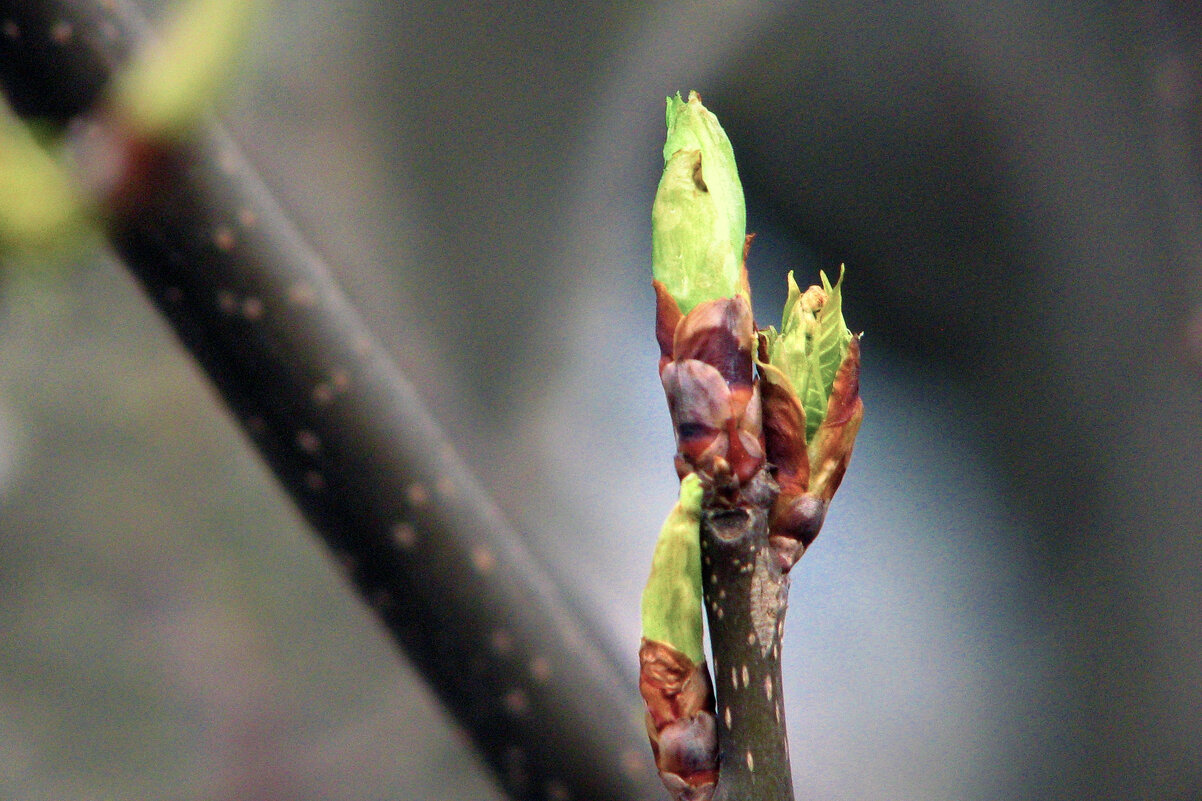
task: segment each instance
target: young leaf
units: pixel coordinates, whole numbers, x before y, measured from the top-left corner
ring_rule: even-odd
[[[812,286],[803,293],[799,289],[791,272],[788,277],[789,289],[780,332],[767,332],[769,362],[786,376],[805,411],[807,441],[811,440],[825,416],[835,376],[847,352],[851,337],[841,312],[841,285],[844,271],[841,266],[839,280],[832,286],[824,273],[820,273],[822,286]]]

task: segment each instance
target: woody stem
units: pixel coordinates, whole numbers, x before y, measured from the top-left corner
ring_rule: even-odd
[[[771,504],[753,502],[738,509],[705,508],[701,523],[704,593],[713,653],[720,758],[718,783],[712,801],[792,801],[793,795],[783,701],[781,669],[781,644],[789,581],[768,546],[768,512]],[[761,471],[743,496],[750,499],[775,497],[765,472]]]

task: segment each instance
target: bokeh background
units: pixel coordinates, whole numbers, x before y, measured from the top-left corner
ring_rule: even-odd
[[[805,282],[845,261],[847,321],[864,335],[866,419],[851,468],[822,535],[796,570],[786,637],[786,690],[797,796],[808,799],[1195,799],[1202,795],[1202,214],[1202,15],[1188,2],[1103,3],[1003,2],[431,2],[279,0],[260,20],[220,114],[563,588],[635,668],[637,601],[658,524],[674,498],[673,441],[657,376],[649,273],[649,208],[660,168],[664,95],[697,88],[735,143],[756,242],[750,264],[760,322],[777,320],[788,268]],[[490,776],[337,574],[203,380],[116,262],[87,247],[77,258],[4,272],[0,300],[0,796],[15,799],[499,799]]]

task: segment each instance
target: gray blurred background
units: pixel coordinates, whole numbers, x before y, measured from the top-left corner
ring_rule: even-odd
[[[221,115],[540,556],[636,671],[637,600],[658,526],[675,495],[671,432],[657,376],[649,270],[649,208],[660,168],[664,95],[697,88],[735,143],[756,242],[750,262],[760,324],[778,320],[787,268],[804,283],[846,261],[847,322],[864,332],[866,419],[849,474],[821,537],[796,570],[786,638],[786,692],[797,795],[805,799],[1195,799],[1202,796],[1202,172],[1202,16],[1191,4],[1007,2],[452,3],[294,0],[275,4],[259,25]],[[119,266],[101,252],[52,269],[9,271],[0,293],[0,796],[11,799],[498,799],[491,779],[343,583],[204,382]]]

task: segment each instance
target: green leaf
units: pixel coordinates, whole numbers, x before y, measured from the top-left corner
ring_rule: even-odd
[[[704,660],[702,617],[703,606],[700,545],[701,483],[697,474],[690,474],[681,481],[679,500],[667,517],[656,544],[650,575],[642,596],[642,615],[643,637],[648,640],[665,643],[683,653],[697,664]]]
[[[832,286],[824,273],[820,273],[822,287],[812,286],[803,293],[797,285],[792,272],[788,275],[789,290],[779,334],[773,331],[768,334],[769,363],[782,371],[802,404],[806,417],[806,440],[810,442],[825,416],[828,402],[836,373],[846,355],[851,338],[842,314],[841,287],[844,271],[841,267],[838,281]]]
[[[743,291],[742,269],[746,221],[744,198],[730,142],[715,116],[705,108],[696,92],[690,92],[687,102],[678,95],[667,100],[666,120],[668,129],[664,149],[665,168],[658,187],[652,211],[652,262],[654,278],[664,284],[684,314],[704,300],[733,297]]]

